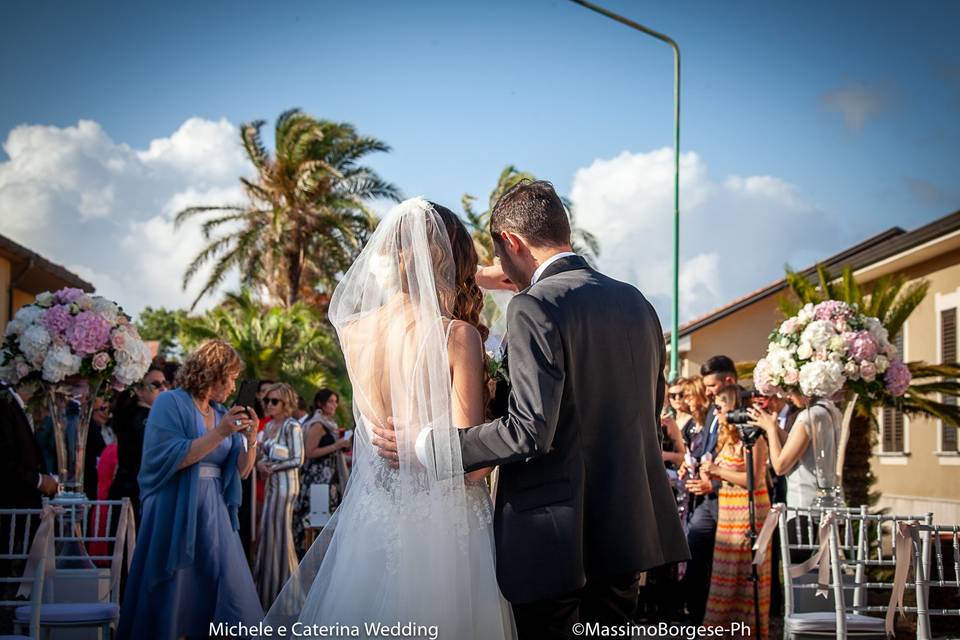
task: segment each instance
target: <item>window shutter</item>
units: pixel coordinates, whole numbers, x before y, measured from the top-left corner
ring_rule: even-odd
[[[941,310],[940,318],[941,330],[940,342],[941,346],[940,363],[952,363],[957,361],[957,308]],[[958,452],[958,434],[957,427],[948,423],[943,423],[941,431],[941,445],[940,450],[944,452]],[[956,400],[953,396],[942,396],[942,402],[949,404],[954,404]]]
[[[885,407],[882,412],[882,451],[886,453],[902,453],[905,451],[904,424],[904,415],[900,412],[891,407]],[[904,345],[903,332],[901,331],[895,337],[893,342],[901,358],[903,357]]]

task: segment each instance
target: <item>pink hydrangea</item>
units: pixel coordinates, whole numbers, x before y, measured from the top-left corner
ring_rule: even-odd
[[[814,316],[816,320],[833,322],[842,321],[845,323],[854,315],[853,309],[846,303],[840,301],[828,300],[817,305],[814,309]]]
[[[54,293],[54,295],[58,302],[62,304],[72,304],[86,293],[82,290],[77,288],[64,288]]]
[[[860,331],[858,332],[849,332],[844,334],[848,347],[851,358],[860,361],[874,361],[879,352],[879,345],[873,335],[867,331]]]
[[[72,325],[68,330],[66,336],[68,341],[75,352],[79,355],[89,355],[97,352],[109,344],[112,326],[108,321],[98,314],[90,311],[84,311],[77,315]]]
[[[68,307],[64,305],[56,305],[46,310],[43,314],[41,320],[44,326],[52,336],[62,336],[67,332],[74,322],[73,317]]]
[[[906,365],[901,360],[892,360],[885,374],[884,380],[887,390],[892,396],[902,396],[909,387],[912,379],[912,375]]]

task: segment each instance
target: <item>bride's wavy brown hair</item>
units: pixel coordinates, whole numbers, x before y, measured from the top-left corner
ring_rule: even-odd
[[[466,322],[476,327],[485,343],[489,335],[489,330],[480,318],[484,302],[484,295],[476,281],[476,274],[478,266],[478,257],[473,241],[461,220],[449,209],[431,202],[433,208],[443,223],[452,252],[454,264],[452,283],[448,280],[438,277],[436,281],[440,305],[452,318]],[[434,247],[435,260],[444,261],[442,248]]]

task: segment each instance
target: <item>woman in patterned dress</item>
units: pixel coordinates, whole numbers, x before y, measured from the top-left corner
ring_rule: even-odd
[[[263,607],[268,608],[298,564],[293,538],[293,508],[300,491],[299,468],[303,461],[303,438],[301,424],[291,415],[297,404],[297,395],[289,385],[281,383],[269,386],[264,397],[264,409],[270,420],[259,435],[261,442],[257,470],[267,478],[263,511],[259,526],[258,543],[254,567],[254,577]]]
[[[302,557],[306,550],[304,542],[305,534],[305,520],[310,512],[310,487],[317,483],[329,485],[329,510],[332,514],[342,499],[341,487],[346,484],[346,478],[341,477],[341,452],[351,446],[351,440],[338,438],[339,428],[334,418],[338,404],[338,395],[330,389],[321,389],[315,394],[314,403],[315,412],[304,424],[304,441],[305,461],[301,470],[300,480],[301,488],[294,512],[294,538],[298,555]]]
[[[727,387],[718,392],[716,400],[721,428],[717,446],[717,460],[703,463],[700,468],[702,477],[721,480],[718,505],[719,511],[709,596],[704,622],[705,626],[729,628],[732,622],[744,623],[752,628],[755,621],[751,564],[753,559],[749,531],[749,512],[747,482],[744,448],[736,427],[727,423],[725,415],[738,405],[738,387]],[[770,509],[766,478],[767,449],[763,439],[759,439],[754,447],[754,495],[757,530],[761,527]],[[769,620],[771,577],[771,555],[768,551],[765,561],[758,567],[759,603],[761,628],[753,631],[756,638],[769,639]]]

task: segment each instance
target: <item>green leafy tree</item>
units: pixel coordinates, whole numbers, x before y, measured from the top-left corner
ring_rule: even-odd
[[[203,221],[202,232],[208,244],[193,260],[183,276],[184,289],[205,265],[212,263],[212,269],[194,304],[217,288],[232,269],[239,269],[242,285],[258,291],[269,302],[291,306],[318,288],[332,290],[340,274],[351,264],[374,225],[375,218],[368,205],[375,199],[400,200],[400,190],[360,163],[370,153],[390,151],[389,145],[375,138],[359,134],[351,124],[317,119],[295,108],[280,115],[275,125],[275,153],[271,156],[259,135],[265,123],[262,119],[241,125],[240,131],[243,146],[256,171],[255,179],[240,178],[249,203],[241,205],[228,204],[190,207],[179,212],[175,218],[178,225],[192,218],[212,215]]]
[[[475,243],[481,264],[492,264],[494,257],[493,245],[489,232],[490,215],[496,203],[501,196],[523,180],[533,181],[537,179],[532,173],[521,171],[512,165],[508,165],[502,171],[494,188],[489,197],[487,209],[481,212],[477,211],[474,207],[477,197],[467,194],[462,197],[462,206],[464,210],[467,224]],[[571,201],[565,197],[560,197],[570,217],[572,246],[576,252],[592,263],[600,254],[599,243],[593,234],[577,226]]]
[[[138,316],[136,325],[141,336],[146,340],[159,342],[158,355],[166,360],[180,360],[182,355],[182,347],[178,339],[180,331],[180,326],[187,316],[186,312],[182,310],[173,310],[160,307],[156,308],[147,306]]]
[[[345,394],[350,390],[343,359],[332,328],[321,318],[316,310],[301,301],[290,306],[265,307],[256,300],[248,289],[237,293],[227,293],[223,303],[203,315],[186,318],[181,324],[181,338],[186,349],[190,350],[204,340],[218,338],[228,341],[237,351],[245,365],[244,377],[279,380],[289,383],[309,402],[317,388],[329,386]]]
[[[955,428],[960,422],[960,407],[957,402],[960,391],[960,363],[932,364],[924,362],[908,362],[908,366],[913,376],[913,381],[903,398],[883,398],[879,402],[859,395],[852,419],[844,466],[844,491],[849,504],[874,504],[876,497],[869,492],[876,480],[871,471],[870,461],[878,430],[877,412],[887,406],[914,416],[938,419]],[[861,312],[879,319],[892,338],[901,331],[904,323],[928,294],[929,282],[922,280],[909,281],[904,274],[885,275],[863,288],[856,282],[852,268],[844,266],[839,276],[831,275],[825,267],[818,265],[813,278],[787,268],[786,279],[791,291],[778,302],[784,317],[792,317],[807,303],[817,304],[826,300],[837,300],[856,306]]]

